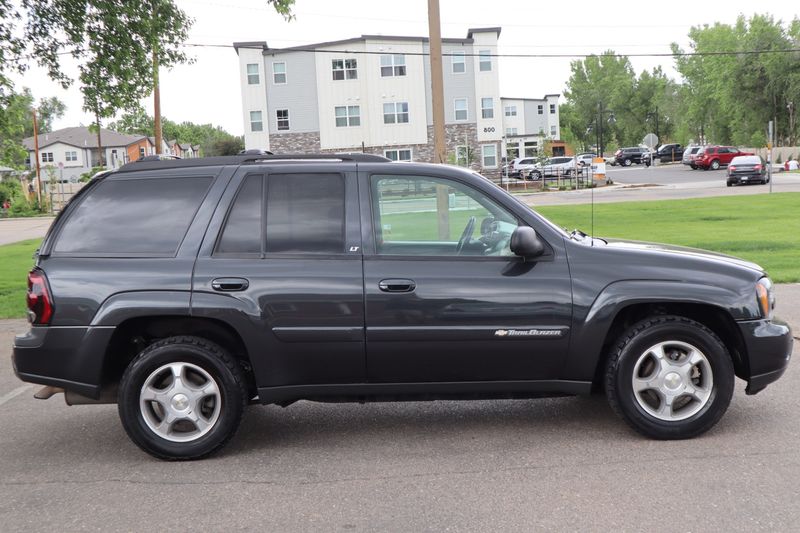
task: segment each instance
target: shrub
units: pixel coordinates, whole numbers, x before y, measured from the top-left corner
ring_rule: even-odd
[[[79,179],[80,182],[88,182],[91,178],[93,176],[97,173],[107,169],[104,167],[93,167],[91,170],[85,173],[81,174],[80,178]]]

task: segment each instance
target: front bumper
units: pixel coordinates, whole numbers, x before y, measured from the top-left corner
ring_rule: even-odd
[[[786,323],[778,319],[770,320],[756,320],[739,322],[738,325],[746,346],[749,372],[747,379],[748,383],[746,390],[747,394],[756,394],[781,377],[788,366],[792,354],[793,340],[791,329]]]
[[[26,334],[15,336],[12,358],[14,371],[18,378],[26,382],[60,387],[94,399],[99,395],[104,358],[107,347],[115,328],[106,326],[82,327],[34,326]]]

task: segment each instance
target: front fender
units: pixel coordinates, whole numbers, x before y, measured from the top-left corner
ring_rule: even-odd
[[[616,318],[622,310],[632,305],[641,304],[675,303],[696,304],[716,307],[728,314],[735,320],[749,320],[759,318],[759,312],[756,306],[755,298],[732,289],[704,284],[675,281],[628,280],[611,283],[600,292],[588,308],[575,310],[573,321],[573,335],[565,370],[570,379],[592,380],[600,358],[604,356],[602,350],[606,337]]]

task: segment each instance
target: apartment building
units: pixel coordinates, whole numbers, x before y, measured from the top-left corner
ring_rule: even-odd
[[[431,81],[428,38],[419,37],[364,35],[358,38],[273,50],[263,41],[234,43],[239,59],[243,107],[245,148],[263,148],[277,153],[363,151],[380,154],[395,160],[433,161],[433,143]],[[487,175],[498,175],[508,139],[522,147],[529,138],[559,137],[557,95],[549,95],[542,101],[546,112],[541,118],[536,113],[535,100],[509,99],[508,106],[518,106],[518,114],[505,117],[499,89],[499,69],[496,55],[500,28],[471,28],[464,39],[448,38],[442,39],[446,140],[447,155],[451,162],[471,166]],[[550,115],[551,103],[555,105],[555,116]],[[512,119],[513,125],[506,127],[507,118]],[[517,131],[511,138],[507,131]],[[527,116],[528,106],[534,111]]]

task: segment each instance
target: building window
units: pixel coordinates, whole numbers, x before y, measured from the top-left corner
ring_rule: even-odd
[[[464,121],[468,120],[468,106],[466,98],[458,98],[454,100],[455,121]]]
[[[395,103],[386,103],[383,105],[384,121],[385,124],[402,123],[409,123],[409,117],[408,102],[397,102]]]
[[[68,162],[73,162],[77,161],[77,151],[66,151],[65,154],[65,160]],[[112,158],[116,151],[112,150]]]
[[[405,55],[401,54],[380,55],[381,75],[382,77],[405,76],[406,72]]]
[[[360,126],[360,106],[335,106],[335,123],[336,127]]]
[[[456,164],[460,166],[468,166],[470,162],[470,150],[468,146],[463,145],[459,146],[456,146]]]
[[[488,145],[481,145],[482,159],[482,166],[485,168],[493,168],[497,167],[497,146],[493,144]]]
[[[390,150],[384,150],[384,156],[393,161],[412,161],[412,153],[411,149],[392,149]]]
[[[493,98],[481,98],[481,113],[483,119],[491,119],[494,117],[493,108]]]
[[[247,70],[247,78],[248,84],[252,85],[260,83],[259,74],[258,64],[247,64],[246,68]]]
[[[280,130],[290,130],[289,117],[289,113],[288,109],[276,109],[277,129]]]
[[[507,158],[509,161],[515,159],[519,157],[519,147],[517,146],[507,146],[506,150],[506,154]]]
[[[555,137],[557,134],[557,128],[555,125],[551,125],[550,130],[550,132],[551,136]]]
[[[263,120],[261,111],[250,111],[249,116],[250,114],[250,126],[252,132],[258,132],[263,131]]]
[[[52,162],[54,161],[53,153],[51,152],[42,152],[41,155],[41,159],[43,163]]]
[[[489,50],[479,50],[479,69],[481,72],[490,71],[492,70],[492,66],[491,51]]]
[[[357,59],[334,59],[332,62],[332,77],[334,81],[357,79]]]
[[[145,156],[145,149],[144,147],[140,147],[139,150],[139,157],[141,158]]]
[[[556,105],[554,104],[550,104],[550,114],[555,114],[556,112]]]
[[[285,62],[273,62],[273,74],[274,84],[287,84],[286,64]]]
[[[540,104],[538,106],[538,114],[541,115],[543,114],[543,106],[544,105]]]
[[[518,131],[518,129],[516,128],[506,128],[506,135],[509,136],[516,136]]]
[[[517,116],[517,107],[513,105],[511,106],[507,106],[504,108],[505,116]]]
[[[524,144],[524,157],[535,157],[538,150],[538,141],[525,141]]]
[[[452,52],[451,56],[452,72],[455,73],[464,73],[466,70],[465,52],[461,51],[457,52]]]

